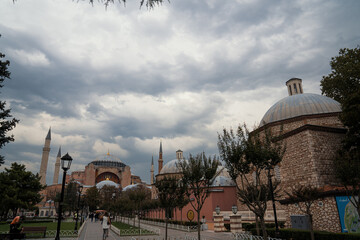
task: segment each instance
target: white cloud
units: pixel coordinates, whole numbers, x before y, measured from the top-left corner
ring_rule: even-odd
[[[9,57],[13,59],[13,61],[17,62],[23,65],[33,67],[45,67],[50,65],[50,62],[44,53],[43,53],[38,50],[30,51],[26,51],[22,49],[7,49],[7,50]]]

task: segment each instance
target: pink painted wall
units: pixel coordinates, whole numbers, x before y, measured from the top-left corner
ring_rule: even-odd
[[[236,189],[234,185],[229,187],[216,187],[212,188],[210,194],[206,200],[200,214],[200,221],[204,215],[207,223],[213,223],[213,214],[217,205],[220,207],[221,211],[231,211],[232,206],[236,204]],[[190,203],[182,209],[182,215],[180,210],[176,208],[176,213],[173,214],[173,220],[184,221],[188,221],[187,217],[187,213],[190,209],[194,211],[194,220],[192,221],[197,221],[197,214],[192,207]],[[165,219],[164,211],[151,211],[148,216],[150,218],[156,218]]]

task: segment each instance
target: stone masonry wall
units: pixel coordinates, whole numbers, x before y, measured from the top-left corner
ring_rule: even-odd
[[[326,197],[315,202],[311,208],[311,211],[313,215],[313,224],[314,230],[320,230],[332,232],[341,232],[341,226],[337,208],[336,203],[335,197]],[[286,227],[291,227],[291,220],[290,215],[306,215],[300,209],[299,207],[294,204],[288,204],[286,211]],[[300,207],[303,207],[303,204],[301,202]]]

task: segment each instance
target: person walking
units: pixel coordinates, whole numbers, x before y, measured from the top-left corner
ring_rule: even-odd
[[[102,218],[102,222],[101,222],[103,230],[103,240],[105,240],[108,236],[109,230],[111,223],[111,221],[108,213],[106,212]]]
[[[89,215],[89,217],[91,220],[92,223],[93,221],[94,215],[92,211]]]

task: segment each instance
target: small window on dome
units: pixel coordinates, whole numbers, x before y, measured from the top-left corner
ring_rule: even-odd
[[[295,93],[298,93],[296,84],[295,83],[293,84]]]
[[[291,85],[288,86],[289,88],[290,95],[291,97],[292,93]]]
[[[302,95],[303,92],[301,86],[301,84],[299,84],[299,90]]]

